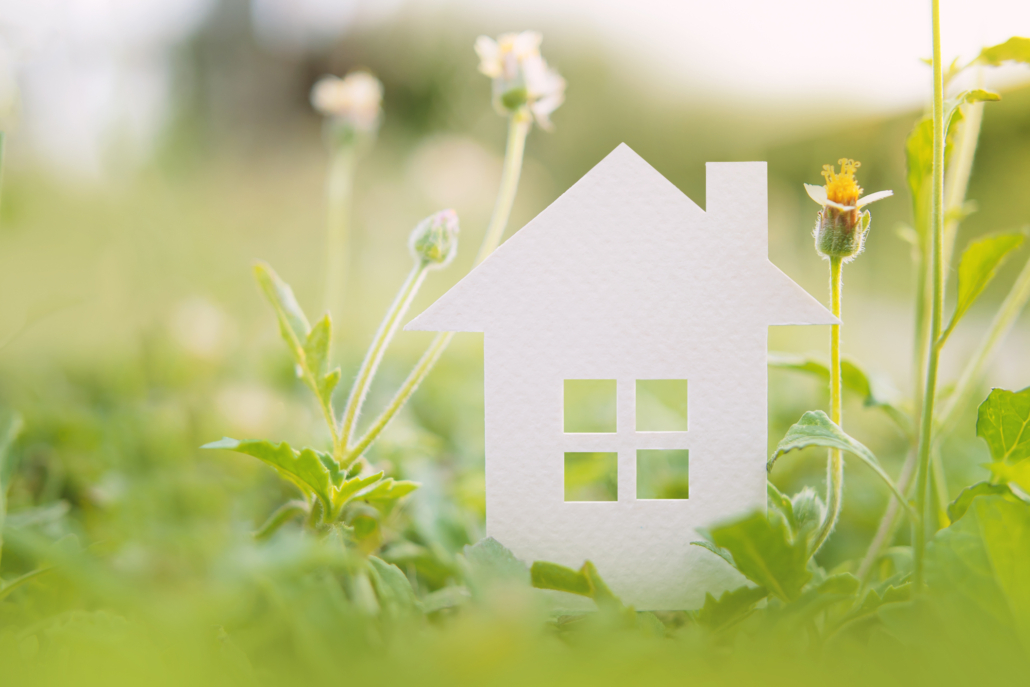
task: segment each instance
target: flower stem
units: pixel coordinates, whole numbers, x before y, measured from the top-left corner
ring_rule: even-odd
[[[842,506],[843,488],[843,455],[839,449],[830,449],[828,453],[827,484],[827,512],[814,541],[809,555],[814,556],[829,537],[838,521]],[[831,420],[840,427],[842,420],[842,389],[840,348],[841,340],[840,325],[831,325],[830,355],[830,410]],[[831,312],[839,319],[841,315],[842,275],[843,260],[839,257],[830,257],[830,268]]]
[[[429,265],[427,261],[421,260],[415,264],[387,312],[369,347],[350,393],[343,417],[339,437],[339,445],[336,452],[342,454],[352,438],[361,409],[376,372],[388,345],[424,279]],[[343,461],[347,464],[351,461]]]
[[[514,112],[509,119],[509,130],[501,183],[492,216],[475,261],[476,267],[497,248],[507,225],[521,174],[526,138],[532,123],[531,115],[525,109]],[[432,369],[451,341],[454,332],[440,332],[434,338],[425,352],[390,402],[359,441],[347,449],[345,463],[357,458],[369,447],[416,390]]]
[[[917,592],[922,589],[929,503],[928,490],[934,407],[943,316],[944,246],[944,141],[943,118],[943,81],[941,59],[940,20],[939,0],[932,0],[934,97],[933,108],[933,153],[931,218],[930,222],[932,294],[930,322],[920,424],[916,489],[916,507],[918,515],[913,538],[914,546],[914,587]]]
[[[350,257],[349,253],[351,205],[356,156],[352,145],[341,145],[336,147],[332,153],[326,180],[326,261],[324,309],[339,321],[345,293]]]

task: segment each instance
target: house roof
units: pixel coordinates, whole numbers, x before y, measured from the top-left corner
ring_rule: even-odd
[[[601,320],[632,326],[674,320],[703,327],[730,322],[755,325],[840,323],[828,310],[768,260],[767,179],[765,162],[707,163],[706,211],[699,207],[626,145],[622,143],[566,192],[407,326],[409,330],[450,331],[478,331],[545,324],[548,328],[587,327]]]

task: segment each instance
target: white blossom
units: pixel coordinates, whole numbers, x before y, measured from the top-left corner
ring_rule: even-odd
[[[517,111],[524,105],[529,108],[537,123],[544,129],[551,129],[550,115],[563,103],[566,82],[554,69],[550,68],[540,54],[541,34],[534,31],[503,34],[496,40],[486,36],[480,36],[475,43],[475,49],[480,59],[479,70],[493,80],[494,105],[502,113]]]
[[[349,124],[359,131],[366,132],[373,131],[378,127],[383,91],[382,83],[368,71],[355,71],[348,74],[342,79],[331,75],[323,77],[313,86],[311,93],[311,102],[316,111],[323,115]]]

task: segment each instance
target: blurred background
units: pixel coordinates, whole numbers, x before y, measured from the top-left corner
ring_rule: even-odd
[[[770,179],[770,258],[824,302],[828,269],[812,249],[815,210],[801,183],[821,183],[821,166],[847,156],[861,161],[860,182],[869,192],[893,188],[895,197],[875,205],[867,252],[846,270],[844,351],[906,392],[911,389],[913,285],[909,246],[897,233],[912,218],[905,180],[904,141],[930,96],[928,3],[733,0],[724,3],[562,0],[485,3],[468,0],[0,0],[0,107],[7,138],[0,220],[0,405],[27,416],[22,478],[13,485],[12,508],[59,502],[64,514],[51,525],[100,543],[115,568],[141,583],[188,587],[233,538],[249,531],[291,492],[269,469],[248,457],[197,450],[224,435],[325,444],[320,416],[295,378],[271,311],[253,284],[251,264],[266,259],[293,288],[309,315],[322,306],[327,148],[308,94],[320,76],[368,68],[384,82],[383,127],[357,169],[347,301],[336,318],[337,354],[348,380],[410,265],[406,237],[416,222],[437,209],[455,207],[462,224],[460,255],[446,270],[432,273],[411,311],[416,314],[467,272],[489,217],[501,172],[506,122],[490,106],[490,80],[477,72],[475,36],[530,28],[544,32],[543,55],[568,81],[566,103],[553,114],[554,132],[532,130],[509,233],[529,221],[618,144],[624,141],[703,207],[705,161],[768,160]],[[482,338],[463,333],[373,453],[395,473],[425,483],[409,504],[418,538],[454,549],[483,535]],[[987,232],[1018,229],[1030,221],[1030,69],[1005,66],[980,75],[1004,100],[987,106],[969,193],[980,209],[962,224],[958,247]],[[1030,5],[1015,0],[943,1],[945,57],[970,60],[984,47],[1030,31]],[[880,487],[854,470],[840,533],[822,555],[827,563],[862,554],[887,498]],[[803,411],[827,404],[819,382],[775,369],[770,375],[770,441],[774,444]],[[1026,248],[1009,263],[953,338],[942,368],[951,380],[1026,258]],[[1017,390],[1030,384],[1030,315],[1024,315],[990,367],[986,384]],[[906,444],[883,418],[854,403],[846,408],[847,427],[896,473]],[[406,374],[432,335],[401,332],[388,354],[368,407],[382,405]],[[948,448],[956,488],[980,477],[987,452],[974,440],[972,408]],[[814,451],[781,463],[773,477],[786,490],[822,483],[824,454]],[[826,329],[773,328],[770,349],[826,356]]]

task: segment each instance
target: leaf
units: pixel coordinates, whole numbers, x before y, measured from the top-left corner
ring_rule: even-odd
[[[995,276],[999,268],[1009,254],[1023,243],[1024,238],[1022,234],[1000,234],[986,237],[970,243],[963,253],[958,268],[958,295],[954,313],[950,322],[938,341],[943,344],[961,319]]]
[[[472,598],[471,594],[467,588],[458,586],[448,586],[433,592],[424,596],[421,603],[423,611],[427,615],[433,613],[462,606],[468,603]]]
[[[1009,61],[1021,62],[1030,65],[1030,38],[1015,36],[1000,44],[982,49],[978,59],[992,66],[998,66],[1004,62]]]
[[[486,582],[494,580],[510,581],[530,584],[530,572],[526,565],[521,561],[509,550],[492,537],[488,537],[472,545],[466,545],[462,551],[477,582]]]
[[[47,572],[53,568],[50,567],[42,567],[24,574],[8,582],[4,582],[0,579],[0,601],[2,601],[9,595],[18,588],[33,579]]]
[[[838,573],[828,577],[820,583],[805,590],[794,602],[783,607],[775,614],[779,623],[788,620],[796,624],[810,621],[815,615],[830,606],[843,602],[853,602],[861,584],[857,578],[849,573]]]
[[[383,479],[385,473],[381,471],[365,477],[355,477],[344,482],[336,494],[337,506],[342,507],[349,500],[357,496],[363,490]]]
[[[330,316],[327,312],[315,325],[307,335],[304,345],[305,362],[314,380],[314,390],[324,406],[330,406],[333,393],[341,377],[341,372],[339,367],[329,371],[329,358],[331,346],[332,328]]]
[[[331,512],[333,503],[330,474],[323,463],[323,453],[307,447],[298,453],[285,442],[277,444],[262,440],[254,440],[240,441],[226,437],[221,440],[204,445],[202,449],[226,449],[252,456],[272,466],[282,475],[294,483],[306,494],[313,494],[318,497],[327,513]]]
[[[1002,97],[998,94],[984,89],[971,89],[960,93],[956,96],[945,101],[944,106],[944,122],[945,137],[949,132],[949,128],[960,107],[965,104],[970,104],[979,102],[996,101],[1000,101]]]
[[[568,592],[593,599],[600,609],[624,610],[622,603],[611,591],[601,578],[592,562],[586,561],[579,571],[549,562],[535,561],[530,570],[532,587]]]
[[[739,622],[748,616],[759,602],[767,597],[769,593],[764,587],[743,586],[734,590],[724,591],[717,601],[710,593],[706,593],[704,605],[695,615],[696,621],[701,625],[713,631],[722,630]]]
[[[265,263],[261,262],[254,265],[255,276],[266,297],[273,306],[279,320],[281,332],[299,364],[303,363],[303,348],[311,328],[289,285],[280,279],[271,267]]]
[[[771,521],[762,513],[756,512],[739,520],[715,527],[709,533],[713,545],[729,551],[735,568],[751,581],[785,600],[793,600],[799,596],[804,585],[812,577],[807,567],[808,555],[806,542],[799,540],[793,540],[785,522],[779,520]]]
[[[980,482],[962,490],[959,495],[947,508],[948,517],[952,523],[958,520],[965,514],[975,498],[979,496],[1004,496],[1014,498],[1011,490],[1007,484],[993,484],[989,482]]]
[[[987,443],[993,458],[996,462],[1014,463],[1030,457],[1030,386],[1020,391],[1014,392],[996,388],[991,391],[987,398],[979,407],[976,428],[977,435]]]
[[[418,611],[418,602],[409,580],[397,566],[386,562],[374,556],[370,556],[368,560],[371,567],[370,579],[375,590],[382,613],[394,619],[398,619],[415,615]]]
[[[796,424],[790,427],[766,465],[770,471],[778,457],[790,451],[811,446],[820,446],[842,450],[858,457],[877,474],[891,490],[901,503],[911,514],[912,510],[910,505],[898,488],[882,468],[871,451],[845,433],[822,411],[807,411]]]
[[[6,425],[0,432],[0,556],[3,551],[3,535],[7,511],[7,494],[14,469],[14,458],[11,449],[23,426],[21,415],[16,414],[7,419]]]
[[[926,554],[926,579],[928,587],[939,603],[950,612],[941,617],[950,617],[964,631],[973,626],[977,632],[989,632],[999,640],[1021,643],[1024,651],[1030,649],[1030,505],[997,496],[983,496],[974,500],[963,517],[949,527],[938,532],[928,546]]]
[[[900,408],[901,394],[887,379],[880,375],[872,375],[865,372],[856,360],[845,358],[841,362],[841,379],[843,388],[859,396],[866,408],[878,408],[886,412],[898,425],[904,433],[911,434],[912,429],[910,418]],[[807,373],[829,382],[830,372],[828,365],[820,360],[807,356],[773,352],[769,354],[768,365],[773,367]]]
[[[370,501],[391,501],[396,500],[416,490],[421,484],[411,481],[399,481],[392,478],[386,478],[378,483],[374,488],[360,495],[360,498]]]
[[[718,556],[728,563],[732,567],[737,568],[736,562],[735,562],[731,553],[727,550],[719,547],[708,541],[700,540],[702,541],[692,541],[690,545],[701,547]]]
[[[1011,485],[1014,485],[1024,492],[1030,492],[1030,459],[1025,459],[1014,464],[1005,462],[996,462],[986,465],[991,471],[995,480]]]

